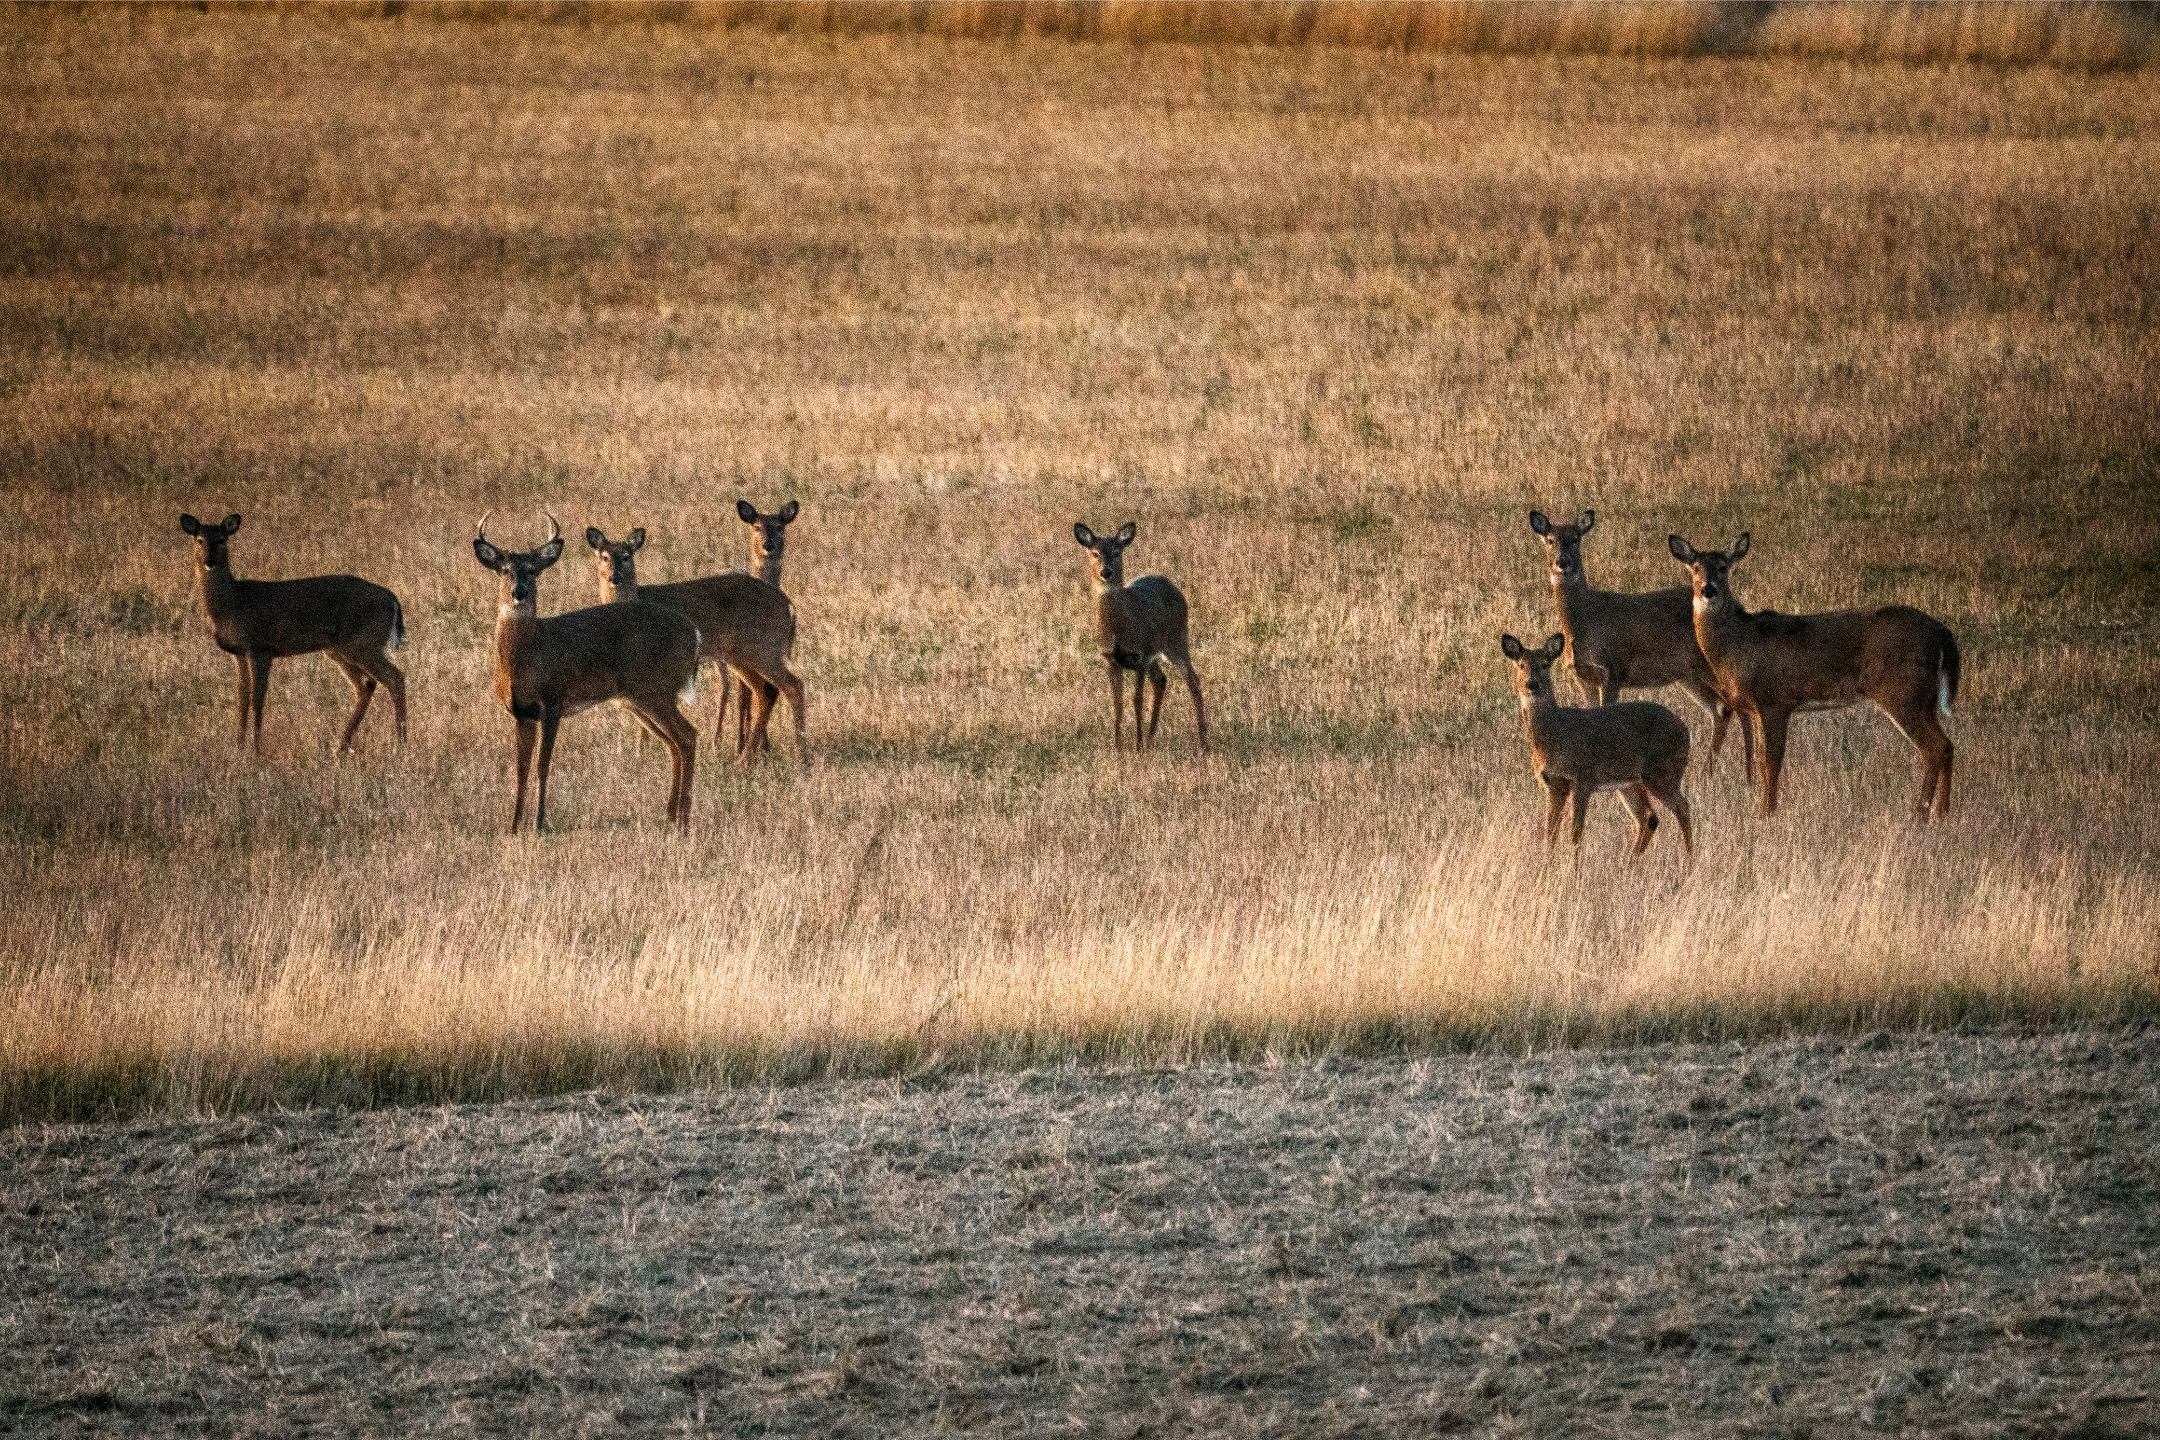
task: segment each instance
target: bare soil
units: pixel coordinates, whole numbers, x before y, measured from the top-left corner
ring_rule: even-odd
[[[765,1091],[19,1130],[0,1136],[0,1431],[22,1434],[886,1434],[899,1432],[1313,1434],[2153,1434],[2160,1418],[2160,1032],[1945,1035],[1124,1073],[1069,1070]]]

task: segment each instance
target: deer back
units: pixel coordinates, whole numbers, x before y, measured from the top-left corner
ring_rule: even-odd
[[[726,574],[638,587],[638,599],[688,615],[704,639],[706,657],[726,664],[747,663],[758,669],[785,660],[795,644],[795,608],[781,592],[752,575]]]
[[[689,687],[699,661],[699,631],[684,614],[640,599],[587,608],[541,619],[526,617],[501,619],[497,632],[497,691],[505,706],[522,718],[548,711],[564,715],[621,697],[658,700],[672,697]]]
[[[1560,592],[1561,622],[1577,664],[1588,662],[1602,668],[1618,668],[1630,686],[1647,687],[1709,677],[1709,667],[1699,651],[1694,630],[1691,589],[1685,586],[1640,593],[1615,592],[1578,587]]]
[[[1541,774],[1565,777],[1587,787],[1620,784],[1671,771],[1676,765],[1684,766],[1691,739],[1684,723],[1666,707],[1651,702],[1635,701],[1586,709],[1547,705],[1532,711],[1529,724],[1534,764]]]
[[[1175,657],[1186,654],[1188,613],[1185,599],[1177,587],[1165,577],[1150,575],[1138,578],[1119,588],[1101,588],[1097,593],[1098,626],[1104,651],[1123,664],[1140,666],[1157,654]]]
[[[1722,685],[1769,709],[1843,705],[1868,697],[1890,706],[1934,692],[1940,640],[1949,633],[1940,621],[1912,607],[1896,606],[1875,609],[1791,615],[1768,611],[1700,616],[1698,639]]]
[[[398,624],[399,606],[395,595],[384,587],[348,574],[285,580],[227,580],[223,586],[205,585],[205,608],[218,644],[225,649],[288,656],[358,645],[381,647]]]

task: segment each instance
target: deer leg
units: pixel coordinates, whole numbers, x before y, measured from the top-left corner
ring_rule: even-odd
[[[1766,817],[1776,813],[1781,775],[1785,754],[1791,712],[1780,710],[1758,712],[1757,718],[1762,734],[1762,786],[1759,812]]]
[[[1133,679],[1132,706],[1135,734],[1135,754],[1146,749],[1147,736],[1143,723],[1143,704],[1146,687],[1144,671],[1135,671]]]
[[[274,656],[261,652],[253,652],[251,657],[252,693],[252,741],[255,754],[260,754],[263,713]]]
[[[1571,787],[1572,808],[1571,845],[1579,847],[1584,831],[1590,800],[1593,793],[1592,788],[1578,783]]]
[[[1923,819],[1938,819],[1947,813],[1954,748],[1933,707],[1932,697],[1927,697],[1899,726],[1923,758],[1924,768],[1917,808]]]
[[[516,834],[521,825],[526,795],[527,777],[534,751],[538,730],[534,721],[520,718],[516,722],[515,777],[515,794],[511,834]]]
[[[788,705],[794,733],[798,765],[808,765],[805,717],[806,690],[802,680],[790,669],[783,666],[774,682],[776,693],[785,695]]]
[[[1684,851],[1692,856],[1691,809],[1684,793],[1680,773],[1656,778],[1648,782],[1651,792],[1673,816],[1679,825]]]
[[[1570,787],[1565,781],[1546,780],[1547,802],[1544,830],[1545,841],[1549,850],[1556,841],[1559,831],[1562,815],[1568,803]]]
[[[1602,696],[1605,684],[1606,673],[1602,668],[1578,659],[1572,667],[1582,702],[1586,706],[1593,706],[1602,703]]]
[[[765,747],[767,732],[773,707],[773,696],[778,692],[761,677],[746,677],[743,686],[743,701],[749,708],[749,721],[747,737],[737,751],[738,766],[747,767],[757,752]]]
[[[252,708],[252,674],[249,656],[244,652],[236,652],[234,656],[237,671],[238,743],[243,750],[247,747],[250,715]]]
[[[1206,709],[1200,680],[1188,657],[1181,655],[1174,660],[1184,676],[1195,710],[1199,750],[1203,755],[1209,752],[1209,731]]]
[[[337,752],[341,756],[352,751],[354,737],[363,720],[378,682],[358,664],[334,653],[331,658],[352,685],[356,695],[355,705],[340,737]]]
[[[545,831],[545,811],[552,754],[561,717],[559,710],[548,708],[541,711],[537,774],[537,790],[535,820],[535,834]]]
[[[405,678],[402,671],[384,653],[368,657],[363,663],[370,673],[387,691],[394,712],[396,740],[401,745],[405,742],[407,734],[407,703]]]
[[[758,743],[760,751],[764,753],[770,753],[769,722],[771,716],[776,713],[782,687],[770,679],[761,681],[761,690],[768,722],[767,726],[758,730]]]
[[[1621,793],[1623,803],[1636,821],[1630,855],[1640,855],[1649,844],[1659,823],[1645,786],[1639,782],[1625,787]]]
[[[715,716],[714,733],[716,737],[723,735],[732,692],[735,686],[733,670],[723,663],[720,668],[720,674],[718,690],[718,703]]]
[[[1112,697],[1113,735],[1113,752],[1122,752],[1123,695],[1122,672],[1113,660],[1107,663],[1108,674]]]
[[[1147,672],[1147,679],[1151,692],[1151,701],[1147,734],[1151,746],[1154,740],[1159,723],[1162,705],[1167,683],[1167,673],[1160,663],[1151,664]]]
[[[696,732],[694,727],[675,705],[671,705],[659,715],[675,764],[675,776],[670,803],[670,816],[683,834],[689,830],[695,764]]]

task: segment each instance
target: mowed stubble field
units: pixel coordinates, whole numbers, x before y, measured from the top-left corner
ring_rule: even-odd
[[[1652,62],[782,37],[663,26],[427,23],[287,15],[7,14],[1,394],[0,629],[0,1112],[23,1119],[642,1087],[1089,1057],[1132,1061],[2149,1013],[2154,993],[2155,472],[2160,463],[2156,97],[2145,76],[1747,61]],[[1580,856],[1548,856],[1497,636],[1552,628],[1529,505],[1598,508],[1591,576],[1616,587],[1679,583],[1662,537],[1755,538],[1743,598],[1795,610],[1902,600],[1947,619],[1966,651],[1956,813],[1933,833],[1909,823],[1910,752],[1872,713],[1803,720],[1776,822],[1749,818],[1736,757],[1695,767],[1700,856],[1685,869],[1670,835],[1630,865],[1619,808],[1601,803]],[[649,579],[740,562],[736,497],[803,500],[790,557],[812,756],[733,773],[706,738],[690,841],[663,832],[664,758],[622,716],[595,713],[565,727],[550,837],[508,839],[510,722],[488,694],[495,583],[470,558],[473,520],[534,538],[551,506],[574,539],[543,607],[595,599],[582,528],[646,526]],[[242,513],[241,575],[353,570],[396,588],[409,620],[413,739],[393,753],[379,712],[350,761],[328,757],[347,692],[320,659],[279,666],[262,761],[233,752],[232,672],[195,615],[180,510]],[[1132,561],[1187,588],[1220,754],[1196,764],[1183,697],[1171,695],[1159,754],[1114,758],[1072,521],[1141,524]]]

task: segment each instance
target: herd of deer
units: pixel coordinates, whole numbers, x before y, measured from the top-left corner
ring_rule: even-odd
[[[1581,555],[1596,512],[1559,526],[1532,510],[1529,525],[1547,549],[1561,628],[1535,648],[1504,634],[1535,772],[1547,791],[1546,843],[1572,806],[1572,842],[1580,843],[1591,795],[1615,788],[1635,820],[1632,853],[1645,849],[1659,824],[1653,800],[1674,816],[1690,853],[1693,827],[1683,784],[1691,753],[1688,728],[1662,704],[1621,700],[1622,691],[1679,684],[1714,716],[1713,761],[1736,715],[1763,814],[1775,813],[1790,721],[1797,712],[1871,701],[1891,719],[1925,762],[1918,810],[1933,819],[1949,810],[1953,747],[1945,728],[1959,686],[1960,650],[1945,624],[1908,606],[1793,616],[1741,607],[1730,574],[1750,550],[1747,533],[1727,552],[1699,550],[1675,534],[1667,542],[1691,584],[1642,594],[1594,589]],[[522,823],[528,778],[537,751],[536,829],[545,829],[547,782],[558,726],[570,713],[617,701],[666,746],[673,762],[666,817],[688,828],[697,732],[682,712],[704,663],[721,667],[720,723],[738,686],[737,763],[767,748],[771,710],[785,697],[803,756],[805,687],[790,665],[797,624],[780,583],[787,527],[800,513],[794,500],[769,515],[738,501],[738,515],[751,533],[751,571],[641,586],[635,568],[645,531],[614,542],[594,527],[585,536],[598,569],[603,604],[541,618],[537,578],[564,553],[559,524],[536,549],[507,552],[487,539],[483,515],[472,546],[479,562],[500,577],[493,687],[517,725],[513,833]],[[403,609],[392,591],[350,575],[258,582],[234,577],[227,549],[241,516],[210,525],[184,513],[179,525],[197,544],[199,598],[217,644],[237,662],[240,743],[260,749],[263,704],[274,660],[319,651],[330,655],[356,690],[338,750],[349,750],[378,685],[389,692],[400,742],[408,721],[404,677],[388,655],[404,641]],[[1122,749],[1125,675],[1131,674],[1135,750],[1153,743],[1170,665],[1182,674],[1193,702],[1199,750],[1208,750],[1207,706],[1190,653],[1187,601],[1165,577],[1124,578],[1124,555],[1137,533],[1130,521],[1109,537],[1076,523],[1073,537],[1089,553],[1100,651],[1111,683],[1114,748]],[[1589,707],[1561,706],[1550,673],[1565,653]]]

